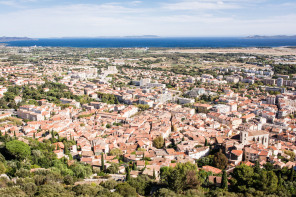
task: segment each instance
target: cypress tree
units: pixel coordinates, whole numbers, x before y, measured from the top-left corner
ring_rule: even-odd
[[[153,179],[156,179],[155,169],[153,169]]]
[[[126,181],[129,181],[130,179],[130,171],[129,167],[126,167]]]
[[[221,188],[227,190],[228,190],[228,185],[227,174],[225,170],[223,170],[222,179]]]
[[[33,134],[33,138],[35,139],[35,131]]]
[[[208,144],[207,139],[205,137],[205,142],[204,146],[207,146]]]
[[[0,138],[2,135],[2,131],[0,131]]]
[[[278,180],[278,186],[281,187],[282,185],[283,179],[282,181],[281,173],[279,173]]]
[[[136,170],[137,166],[136,168],[136,163],[134,161],[133,166],[133,170]]]
[[[177,145],[176,147],[175,140],[173,139],[171,140],[172,146],[172,148],[175,150],[177,150]]]
[[[292,166],[290,176],[290,181],[293,182],[294,178],[294,166]]]
[[[68,144],[66,143],[64,143],[64,154],[68,155],[69,153]]]
[[[51,134],[51,141],[53,144],[54,138],[54,133],[52,129]]]
[[[260,168],[258,159],[255,163],[254,173],[255,171],[255,173],[259,173],[261,169]]]
[[[116,96],[115,99],[114,104],[119,104],[119,102]]]
[[[105,170],[104,167],[105,169],[104,160],[104,154],[102,152],[101,157],[101,171],[105,172],[103,171]]]

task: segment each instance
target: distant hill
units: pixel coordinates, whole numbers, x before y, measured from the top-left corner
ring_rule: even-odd
[[[268,36],[256,35],[252,35],[254,36],[249,36],[245,38],[259,39],[263,39],[270,38],[274,39],[285,38],[296,38],[296,35],[289,36],[285,35],[280,35]]]
[[[26,37],[8,37],[2,36],[4,37],[0,37],[0,42],[4,42],[17,41],[34,40],[37,40],[35,39],[34,39]]]

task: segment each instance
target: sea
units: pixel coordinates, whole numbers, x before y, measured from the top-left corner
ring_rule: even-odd
[[[39,47],[70,47],[93,48],[160,48],[169,48],[173,47],[182,48],[218,48],[241,47],[267,47],[296,46],[296,38],[252,38],[230,37],[168,37],[146,38],[139,38],[117,37],[115,38],[41,38],[36,40],[16,41],[6,42],[7,46],[26,47],[36,46]]]

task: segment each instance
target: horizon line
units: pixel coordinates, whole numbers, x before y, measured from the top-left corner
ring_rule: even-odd
[[[213,36],[193,36],[195,35],[189,36],[169,36],[149,35],[138,35],[118,36],[60,36],[54,37],[56,36],[44,37],[40,37],[22,36],[1,36],[2,38],[6,37],[7,38],[14,38],[12,37],[18,38],[22,38],[41,39],[56,39],[81,38],[235,38],[262,37],[292,37],[296,36],[296,34],[290,35],[283,34],[281,35],[232,35],[222,36],[217,35]]]

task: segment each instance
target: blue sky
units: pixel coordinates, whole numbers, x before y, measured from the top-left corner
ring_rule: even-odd
[[[259,34],[260,35],[277,35],[281,34],[292,35],[296,34],[296,0],[178,0],[139,0],[133,1],[117,0],[15,0],[0,0],[0,36],[25,36],[37,38],[54,37],[87,37],[110,36],[150,35],[169,36],[243,36]]]

